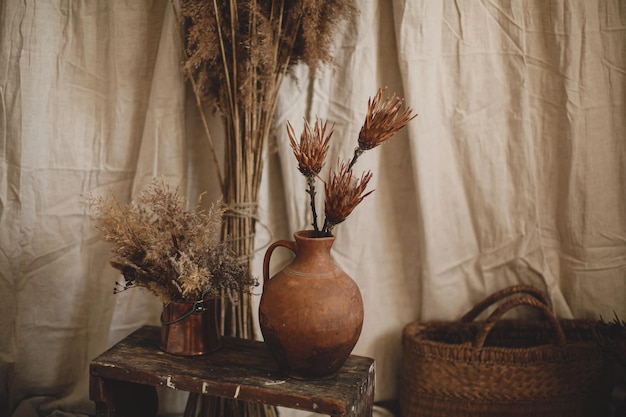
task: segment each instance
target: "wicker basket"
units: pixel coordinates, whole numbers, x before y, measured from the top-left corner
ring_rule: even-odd
[[[402,417],[442,417],[565,416],[569,417],[584,416],[595,417],[606,416],[612,383],[611,370],[592,334],[595,322],[578,320],[557,320],[545,301],[543,294],[533,287],[514,286],[496,293],[479,303],[458,322],[414,322],[405,327],[403,333],[403,361],[401,373],[400,408]],[[502,315],[511,309],[523,305],[539,310],[544,319],[502,319]],[[497,301],[497,306],[485,322],[472,321],[484,310]]]

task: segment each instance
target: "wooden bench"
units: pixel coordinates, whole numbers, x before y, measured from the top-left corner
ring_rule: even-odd
[[[156,386],[195,393],[304,410],[333,416],[360,417],[371,417],[374,397],[375,364],[374,359],[351,355],[338,373],[328,378],[317,380],[299,380],[282,376],[264,343],[257,341],[224,337],[220,350],[207,355],[191,357],[167,354],[159,349],[160,328],[152,326],[144,326],[93,360],[90,365],[90,398],[96,403],[96,417],[129,416],[156,416],[158,405]]]

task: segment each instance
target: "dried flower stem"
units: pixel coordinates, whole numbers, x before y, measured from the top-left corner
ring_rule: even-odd
[[[310,206],[312,214],[312,225],[315,232],[319,232],[318,219],[315,201],[316,193],[316,179],[312,176],[307,176],[307,183],[308,187],[307,192],[310,197]]]
[[[349,169],[352,169],[353,167],[356,163],[358,159],[364,152],[364,150],[359,147],[356,147],[352,158],[349,164]]]
[[[315,202],[316,192],[315,187],[316,177],[320,172],[324,165],[326,156],[329,149],[329,143],[334,131],[334,124],[328,128],[327,122],[323,123],[317,118],[313,129],[307,120],[304,121],[304,129],[298,142],[293,128],[289,122],[287,124],[287,131],[291,147],[298,162],[298,170],[307,178],[307,192],[310,198],[310,205],[313,219],[312,224],[314,231],[319,232]]]

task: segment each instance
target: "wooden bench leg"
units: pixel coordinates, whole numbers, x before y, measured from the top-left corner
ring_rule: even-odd
[[[361,388],[361,401],[357,404],[353,414],[356,417],[372,417],[373,413],[374,398],[375,390],[375,364],[373,363],[369,369],[367,379],[365,384]]]
[[[155,417],[158,410],[158,398],[156,390],[154,387],[96,377],[92,375],[90,379],[90,399],[95,402],[96,408],[96,417]]]

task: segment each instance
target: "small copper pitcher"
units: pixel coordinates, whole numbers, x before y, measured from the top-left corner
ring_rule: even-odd
[[[187,356],[203,355],[217,350],[221,345],[221,341],[216,312],[217,303],[215,298],[193,302],[171,302],[163,305],[163,311],[161,317],[161,343],[160,348],[164,351],[171,354]]]

